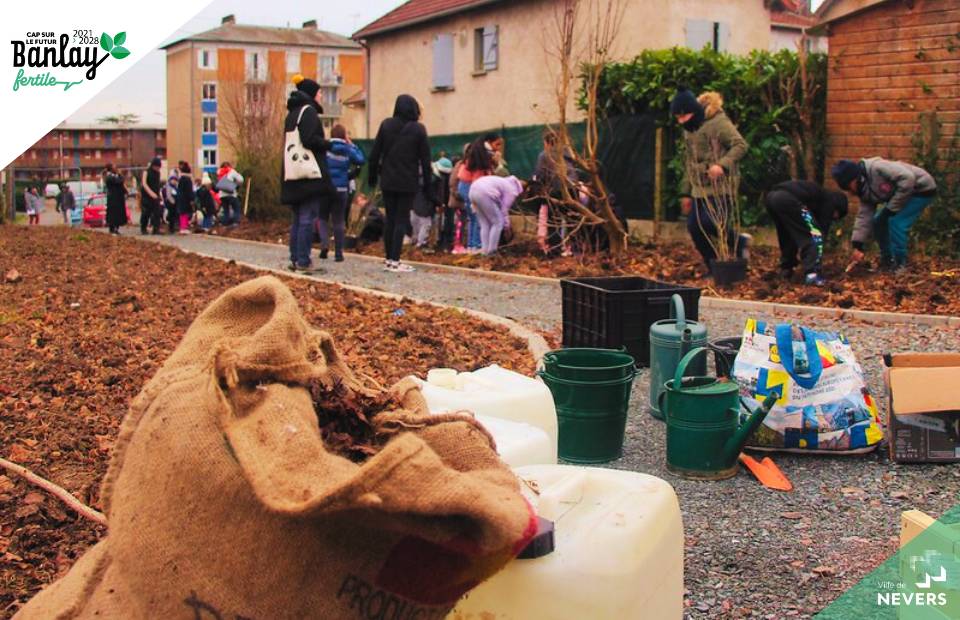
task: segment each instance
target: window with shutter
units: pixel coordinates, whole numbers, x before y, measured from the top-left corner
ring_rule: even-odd
[[[488,27],[478,28],[474,31],[474,72],[484,72],[497,69],[499,52],[498,37],[498,26],[486,26]]]
[[[720,22],[716,23],[716,31],[715,50],[723,52],[728,51],[729,47],[730,34],[730,28],[728,24]]]
[[[452,90],[454,86],[453,55],[454,53],[454,36],[451,34],[439,34],[435,36],[433,43],[433,88],[437,90]]]
[[[706,46],[715,51],[728,51],[730,36],[730,29],[729,24],[704,20],[686,20],[686,47],[700,51]]]

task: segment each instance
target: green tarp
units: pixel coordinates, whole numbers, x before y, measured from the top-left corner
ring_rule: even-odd
[[[652,116],[620,116],[603,121],[598,152],[608,186],[615,194],[627,218],[652,218],[653,192],[654,188],[655,126]],[[497,133],[505,139],[505,156],[511,173],[525,179],[532,177],[538,155],[542,150],[543,125],[492,128],[486,131],[429,136],[434,161],[443,151],[448,156],[461,152],[464,145],[487,133]],[[583,122],[570,126],[575,143],[582,143],[585,128]],[[354,140],[367,154],[372,150],[372,140]]]

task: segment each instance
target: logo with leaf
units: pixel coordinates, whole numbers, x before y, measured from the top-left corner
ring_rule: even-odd
[[[130,51],[123,46],[126,39],[126,32],[122,32],[118,33],[112,37],[104,31],[100,37],[100,46],[113,57],[117,59],[122,59],[130,55]]]

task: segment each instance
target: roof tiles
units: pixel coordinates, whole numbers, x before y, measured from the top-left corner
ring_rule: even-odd
[[[364,27],[352,36],[356,39],[363,38],[446,15],[466,10],[474,7],[492,3],[501,0],[408,0],[408,1]]]

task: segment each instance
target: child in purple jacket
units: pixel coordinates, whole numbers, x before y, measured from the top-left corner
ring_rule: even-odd
[[[470,202],[474,209],[480,226],[481,247],[483,255],[491,255],[497,251],[502,231],[510,226],[509,211],[518,197],[523,191],[523,186],[520,180],[513,176],[506,177],[490,176],[483,176],[473,181],[470,186],[469,195]]]

